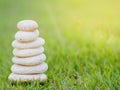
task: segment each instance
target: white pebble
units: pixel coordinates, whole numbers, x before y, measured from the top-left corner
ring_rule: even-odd
[[[19,22],[18,21],[17,27],[19,30],[26,31],[33,31],[37,29],[38,29],[38,25],[35,21],[31,20],[23,20]]]
[[[13,51],[13,54],[17,57],[30,57],[38,55],[44,52],[44,48],[42,47],[38,47],[40,48],[28,49],[19,49],[15,48]]]
[[[22,49],[26,49],[39,47],[45,44],[45,40],[41,38],[37,38],[35,41],[29,42],[19,42],[16,40],[15,39],[12,43],[12,46],[15,48]]]
[[[18,31],[15,35],[15,39],[20,42],[29,42],[37,39],[39,35],[39,31],[37,30],[33,31],[35,32],[30,32]]]
[[[29,81],[40,80],[40,82],[45,82],[47,80],[47,76],[44,74],[36,74],[26,75],[22,75],[11,73],[8,78],[10,81]]]
[[[46,59],[46,58],[45,54],[41,54],[36,56],[24,58],[14,57],[12,58],[12,62],[16,64],[23,65],[37,65],[45,61]]]
[[[15,64],[11,67],[11,71],[16,74],[38,74],[43,73],[48,69],[48,65],[44,62],[38,65],[32,66],[24,66]]]

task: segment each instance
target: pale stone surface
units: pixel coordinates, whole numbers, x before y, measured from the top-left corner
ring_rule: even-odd
[[[12,43],[12,45],[14,48],[13,52],[14,58],[13,56],[12,61],[14,64],[11,68],[12,73],[9,75],[8,79],[12,81],[29,81],[40,80],[40,82],[43,82],[47,80],[47,76],[44,73],[46,70],[47,72],[48,66],[45,62],[46,58],[45,54],[43,53],[44,51],[43,45],[45,44],[45,40],[44,39],[39,37],[38,25],[35,21],[31,20],[24,20],[19,22],[18,21],[17,27],[19,30],[15,35],[15,39]]]
[[[12,58],[12,62],[16,64],[25,65],[37,65],[45,61],[46,59],[46,58],[45,54],[41,54],[36,56],[24,58],[14,57]]]
[[[38,65],[32,66],[24,66],[15,64],[11,67],[11,71],[16,74],[26,74],[24,75],[29,74],[36,74],[43,73],[48,69],[48,65],[44,62]]]
[[[8,78],[9,80],[14,81],[29,81],[40,80],[40,82],[43,82],[47,80],[47,76],[44,74],[36,74],[26,75],[22,75],[11,73]]]
[[[41,47],[30,49],[16,49],[16,47],[13,51],[13,54],[17,57],[26,57],[35,56],[40,54],[44,52],[44,49],[41,45]]]
[[[37,39],[39,35],[39,31],[37,30],[33,31],[35,32],[30,32],[18,31],[15,35],[15,39],[20,42],[28,42],[33,41]]]
[[[39,47],[45,44],[45,40],[42,38],[38,38],[34,41],[30,42],[20,42],[16,40],[15,40],[12,42],[12,46],[15,48],[22,49],[34,48]]]
[[[19,22],[18,21],[17,27],[19,30],[28,31],[35,31],[33,30],[38,29],[38,24],[33,20],[23,20]]]

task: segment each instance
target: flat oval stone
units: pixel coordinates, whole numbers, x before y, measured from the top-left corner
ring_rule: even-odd
[[[32,66],[24,66],[15,64],[11,67],[11,71],[16,74],[26,74],[24,75],[29,74],[40,74],[45,72],[46,70],[47,72],[48,66],[45,62],[42,63],[38,65]]]
[[[20,42],[28,42],[33,41],[37,39],[39,35],[39,31],[37,30],[33,31],[35,32],[30,32],[18,31],[15,35],[15,39]]]
[[[38,55],[44,52],[44,48],[42,47],[37,47],[39,48],[27,49],[19,49],[15,48],[13,51],[14,56],[19,57],[23,57],[21,58],[26,57],[30,57]]]
[[[37,22],[36,22],[33,20],[23,20],[19,22],[18,21],[17,27],[19,30],[26,31],[33,31],[37,29],[38,29],[38,25]]]
[[[24,58],[14,57],[12,58],[12,62],[16,64],[23,65],[37,65],[45,61],[46,59],[46,58],[45,54],[41,54],[36,56]]]
[[[40,82],[45,82],[47,80],[47,76],[44,74],[34,74],[26,75],[22,75],[11,73],[8,78],[10,81],[22,81],[20,82],[29,81],[40,80]]]
[[[38,38],[34,41],[30,42],[20,42],[16,40],[15,39],[12,43],[12,46],[15,48],[22,49],[26,49],[39,47],[45,44],[45,40],[42,38]]]

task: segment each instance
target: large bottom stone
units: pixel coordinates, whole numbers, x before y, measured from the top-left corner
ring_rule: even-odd
[[[45,82],[47,80],[47,76],[44,74],[38,74],[26,75],[22,75],[11,73],[8,78],[10,81],[22,81],[20,82],[27,81],[31,81],[40,80],[40,82]]]

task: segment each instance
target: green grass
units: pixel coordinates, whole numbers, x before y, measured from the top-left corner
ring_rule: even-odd
[[[48,90],[120,90],[120,31],[120,14],[119,5],[120,1],[116,0],[49,0],[51,1],[43,0],[13,0],[0,0],[0,90],[37,90],[41,89]],[[40,27],[39,26],[40,36],[46,40],[45,49],[45,53],[47,57],[46,63],[47,62],[49,66],[49,70],[45,73],[48,75],[48,81],[44,84],[40,84],[36,82],[36,84],[32,83],[14,84],[12,85],[8,80],[8,75],[11,73],[10,68],[13,64],[11,60],[13,56],[12,52],[13,48],[12,48],[11,44],[14,39],[14,35],[17,31],[16,24],[19,21],[25,19],[32,19],[38,22]]]

